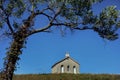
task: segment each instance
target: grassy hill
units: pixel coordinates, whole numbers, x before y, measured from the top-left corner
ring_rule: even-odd
[[[108,74],[75,74],[77,75],[73,74],[25,74],[27,75],[23,74],[25,75],[15,75],[13,80],[120,80],[120,75],[114,75],[110,74],[112,75]]]
[[[120,80],[120,75],[116,75],[104,74],[76,74],[78,75],[72,74],[29,74],[27,75],[18,75],[14,76],[14,80]]]

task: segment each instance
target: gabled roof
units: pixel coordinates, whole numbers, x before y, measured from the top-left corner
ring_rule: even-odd
[[[79,63],[74,60],[70,57],[67,57],[54,64],[51,68],[52,68],[56,65],[62,62],[67,59],[71,59],[71,60],[79,65],[81,65]]]

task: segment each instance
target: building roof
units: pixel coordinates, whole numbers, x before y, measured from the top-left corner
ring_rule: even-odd
[[[81,65],[79,63],[74,60],[69,56],[66,56],[65,58],[54,64],[51,68],[52,68],[56,65],[62,62],[67,59],[71,59],[71,60],[79,65]]]

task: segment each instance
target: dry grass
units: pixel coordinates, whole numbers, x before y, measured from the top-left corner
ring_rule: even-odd
[[[77,75],[73,74],[28,74],[24,75],[15,75],[13,80],[120,80],[120,75],[114,75],[110,74],[112,75],[108,74],[75,74]]]

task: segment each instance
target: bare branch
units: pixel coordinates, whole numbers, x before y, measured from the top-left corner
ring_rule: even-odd
[[[42,12],[38,12],[34,13],[28,17],[30,18],[27,19],[27,21],[31,22],[32,19],[36,16],[40,14],[44,15],[48,17],[50,21],[48,25],[42,28],[31,31],[30,32],[28,35],[29,36],[36,33],[42,32],[46,32],[47,31],[48,33],[48,29],[52,26],[67,26],[73,29],[81,30],[92,29],[94,28],[90,28],[86,26],[80,28],[78,27],[73,28],[75,27],[71,27],[75,24],[77,23],[53,23],[56,19],[56,17],[60,14],[61,8],[59,8],[55,15],[53,16],[55,17],[52,17]],[[50,18],[51,18],[51,19],[50,20]],[[50,31],[49,30],[49,32],[50,32]]]
[[[5,17],[6,21],[6,22],[8,26],[8,27],[13,35],[14,33],[14,31],[10,23],[9,16],[10,15],[7,15],[6,11],[5,11],[3,6],[1,4],[0,7],[0,11],[1,9],[3,13],[1,13],[6,15],[6,19]],[[0,2],[3,3],[3,1]]]
[[[90,30],[93,30],[93,28],[90,28],[86,26],[85,26],[81,28],[77,27],[72,29],[83,30],[88,30],[86,29]]]
[[[52,23],[53,26],[68,26],[70,27],[74,24],[68,23]]]
[[[35,12],[32,11],[30,16],[25,20],[24,19],[24,24],[23,22],[24,26],[22,27],[26,27],[26,28],[30,26],[30,24],[36,16],[40,15],[41,14],[46,16],[46,18],[47,16],[50,21],[50,18],[53,18],[43,12],[49,9],[49,7],[46,8],[42,10],[43,11],[38,10]]]
[[[92,30],[94,29],[87,26],[78,27],[74,27],[72,26],[76,23],[52,23],[52,25],[57,26],[67,26],[71,28],[71,29],[82,30],[88,30],[86,29],[90,30]]]
[[[29,36],[36,33],[41,32],[43,32],[47,30],[52,26],[53,26],[52,22],[53,24],[54,20],[56,20],[56,17],[60,14],[61,10],[61,8],[59,8],[56,12],[53,18],[52,18],[47,26],[36,30],[31,31],[28,35]],[[39,12],[38,14],[40,14]],[[42,15],[42,12],[41,13]]]
[[[50,16],[45,13],[40,13],[43,15],[47,17],[49,21],[50,20],[54,17],[52,17]]]
[[[48,26],[35,30],[31,31],[28,35],[29,36],[36,33],[42,32],[46,32],[47,30],[48,29],[53,25],[49,24]]]
[[[14,31],[10,23],[9,18],[9,17],[6,18],[6,22],[8,26],[8,27],[10,30],[13,35],[14,33]]]

